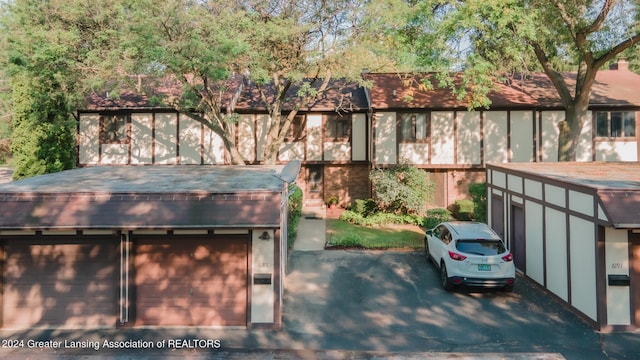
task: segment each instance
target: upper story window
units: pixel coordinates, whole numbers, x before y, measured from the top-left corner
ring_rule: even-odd
[[[100,137],[101,143],[110,144],[126,143],[128,140],[127,134],[127,130],[128,116],[120,114],[121,115],[105,115],[101,116],[100,133]]]
[[[305,131],[306,127],[306,116],[302,115],[298,115],[294,117],[294,118],[291,124],[285,137],[285,141],[290,142],[303,141],[306,133]]]
[[[340,141],[347,142],[350,140],[352,123],[350,115],[339,115],[326,115],[325,130],[325,136],[326,140],[331,141]]]
[[[426,142],[428,134],[428,118],[426,113],[399,113],[400,139],[401,142]]]
[[[602,111],[598,111],[596,114],[596,137],[619,138],[627,138],[636,136],[636,127],[635,112],[631,111],[614,111],[610,112]]]

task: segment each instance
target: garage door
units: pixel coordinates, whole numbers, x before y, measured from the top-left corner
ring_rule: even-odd
[[[247,305],[247,276],[248,242],[246,237],[236,238],[194,238],[167,237],[138,239],[134,240],[135,247],[136,325],[190,325],[197,326],[220,325],[246,325]]]
[[[3,328],[23,328],[36,326],[70,328],[114,327],[117,319],[117,297],[119,266],[118,238],[105,240],[88,240],[81,237],[52,240],[45,237],[40,239],[29,238],[5,240],[4,253],[2,308]]]

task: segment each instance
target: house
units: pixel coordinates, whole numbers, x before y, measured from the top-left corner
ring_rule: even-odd
[[[287,166],[167,166],[116,167],[98,166],[81,168],[0,184],[0,239],[3,262],[0,302],[2,328],[109,328],[127,326],[231,326],[278,328],[282,325],[281,313],[287,252],[288,183],[297,177],[296,161]]]
[[[640,163],[598,162],[576,163],[530,163],[488,164],[486,172],[488,195],[489,223],[503,238],[513,254],[516,267],[524,274],[566,304],[600,331],[633,331],[640,328]]]
[[[301,160],[302,168],[297,183],[303,189],[305,201],[319,205],[332,196],[337,196],[343,206],[372,194],[368,174],[372,167],[388,167],[403,161],[424,169],[437,186],[435,205],[445,207],[466,196],[469,183],[484,181],[484,171],[487,163],[555,162],[557,158],[558,125],[565,113],[555,89],[544,74],[535,73],[524,77],[511,77],[508,82],[500,83],[488,95],[492,105],[487,109],[469,110],[467,103],[435,83],[432,89],[417,85],[430,74],[365,73],[364,77],[371,85],[370,89],[335,79],[331,91],[300,112],[279,154],[279,161]],[[122,92],[120,98],[115,100],[93,94],[86,108],[78,113],[79,166],[115,165],[226,164],[225,151],[221,140],[215,133],[196,121],[169,108],[155,106],[149,97]],[[640,149],[636,127],[640,101],[636,89],[640,87],[640,76],[629,71],[627,63],[621,60],[610,69],[599,72],[594,86],[590,108],[592,119],[582,130],[577,161],[638,161]],[[261,164],[260,156],[269,115],[254,86],[235,80],[223,102],[239,116],[236,132],[239,140],[239,149],[249,164]],[[177,96],[177,90],[164,84],[156,89],[167,96]],[[287,113],[294,105],[286,104],[283,112]],[[567,82],[572,83],[572,74],[567,74]]]

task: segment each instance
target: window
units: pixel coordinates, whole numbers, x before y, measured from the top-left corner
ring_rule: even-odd
[[[616,138],[635,137],[636,135],[636,129],[635,112],[629,111],[605,112],[601,111],[596,113],[596,137],[603,137]]]
[[[471,239],[469,240],[458,240],[456,243],[456,249],[464,253],[480,255],[485,256],[498,255],[507,252],[501,240],[497,240]]]
[[[127,124],[128,120],[126,115],[102,115],[101,120],[100,137],[101,143],[111,144],[120,143],[126,143],[128,138],[127,137]]]
[[[400,123],[400,142],[424,142],[427,140],[428,132],[428,128],[427,113],[399,113]]]
[[[349,141],[351,133],[351,116],[333,115],[327,115],[326,117],[325,130],[325,136],[328,141]]]
[[[285,137],[285,141],[289,142],[300,141],[304,140],[306,124],[306,117],[303,115],[299,115],[294,117],[294,118]]]

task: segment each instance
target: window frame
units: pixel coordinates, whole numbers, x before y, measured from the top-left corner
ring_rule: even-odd
[[[431,112],[397,112],[397,125],[398,139],[399,143],[429,143],[429,139],[431,134]],[[409,116],[411,120],[411,137],[407,138],[404,135],[404,124],[406,116]],[[420,117],[424,117],[424,136],[421,138],[417,138],[418,130],[418,120]]]
[[[103,114],[100,114],[99,139],[101,144],[128,144],[130,140],[130,126],[131,120],[129,114],[115,113],[107,113]],[[116,123],[115,119],[122,124]]]
[[[638,122],[636,117],[637,112],[632,110],[596,110],[593,115],[594,121],[595,138],[602,140],[626,141],[636,139],[638,132],[637,126]],[[618,135],[614,128],[614,115],[616,115],[620,113],[619,122],[619,126],[616,126],[616,129],[619,129],[620,134]],[[633,123],[633,129],[629,135],[627,131],[629,125],[627,120],[632,119]],[[606,130],[606,135],[602,135],[602,130]],[[606,119],[601,117],[602,113],[606,115]],[[606,124],[603,124],[602,120],[606,120]],[[629,113],[633,117],[628,117]]]
[[[352,134],[352,115],[350,114],[343,115],[339,114],[328,114],[323,116],[324,122],[324,135],[325,141],[334,142],[350,142]]]
[[[303,114],[299,114],[294,117],[284,138],[284,142],[298,142],[306,140],[306,132],[307,116]]]

